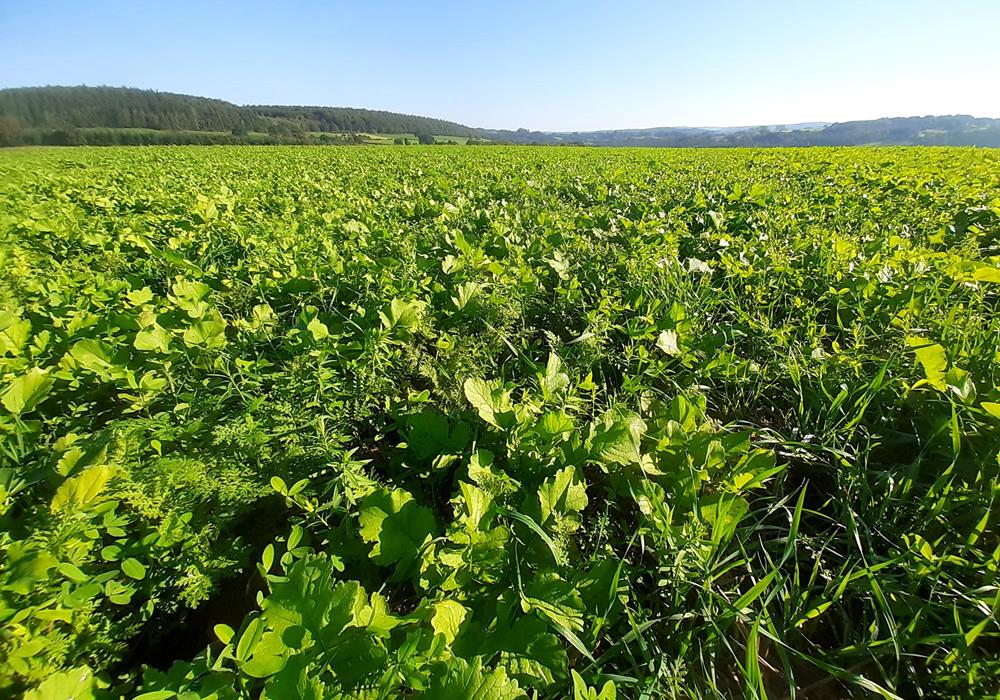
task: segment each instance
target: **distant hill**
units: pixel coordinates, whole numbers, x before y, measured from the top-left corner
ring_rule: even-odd
[[[460,143],[568,144],[614,146],[685,147],[901,145],[963,145],[1000,147],[1000,119],[976,118],[968,115],[905,117],[837,123],[817,122],[746,127],[668,127],[577,132],[551,132],[481,129],[434,118],[357,108],[335,107],[237,105],[216,99],[130,88],[77,86],[12,88],[0,90],[0,145],[43,143],[53,144],[180,143],[359,143],[372,141],[360,135],[383,134],[390,136],[376,141],[387,143],[402,135],[422,136],[424,141],[454,139]]]
[[[813,123],[748,127],[713,128],[672,127],[581,132],[547,132],[482,130],[481,134],[488,138],[516,143],[557,144],[571,143],[607,146],[709,147],[828,146],[874,145],[964,145],[1000,148],[1000,119],[977,118],[966,115],[949,116],[900,117],[838,123]]]
[[[302,138],[311,133],[331,133],[422,134],[474,138],[475,130],[453,122],[425,117],[373,110],[337,107],[263,106],[239,106],[217,99],[129,88],[77,86],[14,88],[0,90],[0,115],[16,122],[21,129],[48,132],[81,129],[143,129],[179,132],[226,132],[240,136],[253,132],[284,138]]]

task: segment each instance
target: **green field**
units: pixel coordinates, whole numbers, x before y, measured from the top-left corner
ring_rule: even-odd
[[[1000,152],[974,149],[628,150],[562,148],[402,149],[243,146],[47,149],[0,151],[0,696],[39,698],[580,698],[984,698],[1000,692],[1000,509]]]
[[[181,145],[287,145],[298,144],[321,145],[395,145],[396,139],[402,139],[409,145],[418,145],[419,139],[415,133],[387,133],[315,131],[305,132],[288,130],[272,134],[259,131],[251,131],[238,134],[230,131],[192,130],[174,130],[143,128],[120,128],[84,127],[65,129],[32,129],[25,131],[19,145],[34,146],[46,145],[73,146],[141,145],[146,146]],[[459,136],[433,135],[436,144],[466,145],[470,138]],[[485,139],[477,139],[478,143],[489,142]]]
[[[398,137],[407,141],[412,145],[416,145],[418,141],[417,135],[412,133],[360,133],[367,143],[379,145],[392,145]],[[464,145],[469,141],[468,137],[435,135],[434,138],[437,143],[446,143],[453,142],[459,145]]]

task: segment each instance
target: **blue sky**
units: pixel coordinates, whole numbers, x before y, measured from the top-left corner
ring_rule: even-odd
[[[474,126],[564,130],[685,125],[715,126],[843,120],[904,115],[958,113],[1000,117],[1000,0],[850,0],[650,2],[609,1],[403,2],[192,2],[0,0],[0,87],[48,84],[124,85],[216,97],[243,104],[309,104],[368,107],[447,118]]]

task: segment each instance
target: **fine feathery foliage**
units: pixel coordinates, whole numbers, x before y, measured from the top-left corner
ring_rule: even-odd
[[[558,149],[327,149],[283,147],[22,150],[0,153],[0,651],[0,695],[41,700],[131,698],[476,698],[983,698],[1000,692],[998,473],[1000,464],[1000,154],[964,149],[657,151]]]

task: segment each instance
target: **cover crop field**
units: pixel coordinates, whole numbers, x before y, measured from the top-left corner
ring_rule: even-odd
[[[662,150],[467,148],[138,148],[0,152],[0,696],[38,698],[471,698],[986,697],[1000,691],[998,451],[1000,444],[1000,152],[962,149]]]

